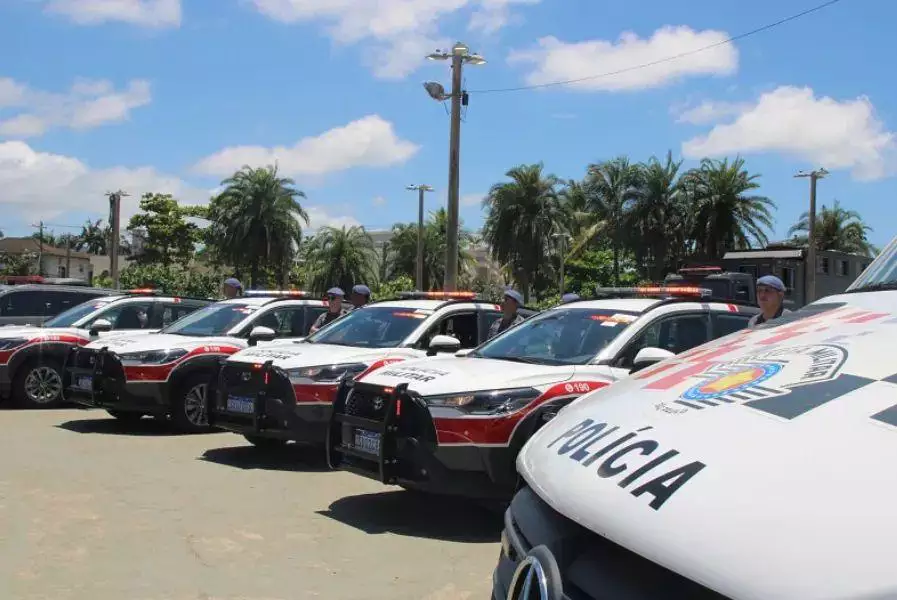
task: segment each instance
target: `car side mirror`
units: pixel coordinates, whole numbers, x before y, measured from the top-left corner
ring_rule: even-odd
[[[462,349],[455,352],[455,356],[461,358],[466,357],[473,352],[474,348],[469,348],[465,349]]]
[[[431,339],[428,349],[427,356],[433,356],[440,352],[451,353],[455,353],[461,349],[461,342],[457,339],[453,337],[445,335],[436,335]]]
[[[106,319],[97,319],[91,326],[89,330],[89,335],[93,337],[97,336],[101,333],[111,331],[113,327],[112,323]]]
[[[251,331],[249,337],[249,346],[254,346],[261,342],[273,341],[276,337],[276,333],[272,328],[261,326],[256,326]]]
[[[662,361],[675,356],[675,354],[667,350],[654,347],[647,347],[640,350],[636,355],[633,361],[633,365],[630,373],[635,372]]]

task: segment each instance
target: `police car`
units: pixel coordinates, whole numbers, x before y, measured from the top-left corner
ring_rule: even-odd
[[[897,597],[897,579],[889,552],[897,533],[892,491],[897,489],[897,368],[892,345],[897,332],[897,243],[895,239],[843,294],[829,296],[753,329],[739,332],[658,364],[610,388],[582,397],[536,434],[518,456],[517,467],[525,483],[506,512],[502,551],[493,579],[493,599],[708,598],[805,600]]]
[[[279,338],[299,338],[305,335],[317,316],[327,309],[324,302],[303,291],[254,291],[246,291],[244,296],[211,304],[175,322],[156,333],[97,341],[72,351],[67,364],[64,384],[67,397],[84,405],[103,408],[119,419],[134,420],[146,415],[170,417],[176,427],[184,431],[198,432],[208,429],[204,406],[208,384],[216,371],[219,357],[232,354],[250,345],[273,342]]]
[[[208,300],[157,295],[155,291],[142,289],[101,296],[77,305],[44,322],[41,326],[0,326],[0,396],[11,395],[14,402],[23,408],[44,408],[56,406],[62,401],[62,388],[63,363],[70,348],[82,346],[98,339],[107,339],[116,335],[151,332],[213,301]]]
[[[513,461],[525,441],[560,409],[580,395],[609,385],[635,370],[747,326],[749,318],[760,311],[755,306],[704,300],[713,293],[703,288],[646,286],[635,288],[598,289],[605,299],[573,301],[554,307],[496,337],[462,357],[428,359],[384,367],[362,375],[345,387],[334,407],[328,445],[331,466],[409,488],[487,500],[506,500],[512,496],[517,478]]]
[[[443,352],[453,353],[460,350],[474,348],[486,339],[490,325],[501,316],[501,307],[478,299],[474,292],[401,292],[396,299],[375,302],[354,310],[311,335],[302,342],[247,349],[233,355],[225,362],[218,380],[218,391],[208,411],[214,426],[244,435],[252,444],[275,446],[290,440],[323,444],[332,403],[340,382],[386,364]],[[533,311],[521,308],[520,315],[531,316]]]

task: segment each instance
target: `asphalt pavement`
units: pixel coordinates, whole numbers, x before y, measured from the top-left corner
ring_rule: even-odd
[[[402,599],[439,600],[489,599],[492,572],[499,550],[501,515],[459,501],[421,496],[346,473],[328,471],[322,454],[293,446],[276,453],[259,451],[234,434],[175,435],[163,424],[148,418],[130,427],[98,411],[67,409],[47,411],[0,410],[0,598],[15,600],[288,600],[311,598],[357,600]]]

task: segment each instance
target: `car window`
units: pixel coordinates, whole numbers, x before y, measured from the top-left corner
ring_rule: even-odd
[[[303,331],[302,336],[308,336],[311,327],[322,313],[327,312],[328,308],[325,306],[306,306],[306,319]]]
[[[461,344],[461,348],[472,348],[479,345],[479,335],[477,323],[477,315],[475,311],[452,313],[441,318],[427,329],[414,346],[419,349],[427,349],[432,339],[437,335],[446,335],[458,339]]]
[[[96,311],[106,306],[111,302],[102,298],[95,298],[82,303],[67,310],[44,322],[44,327],[70,327],[82,319],[87,317]]]
[[[746,328],[750,319],[751,315],[745,314],[735,314],[715,313],[712,315],[713,329],[713,338],[716,339]]]
[[[301,337],[305,335],[305,313],[304,306],[294,306],[281,308],[271,311],[263,315],[253,323],[253,327],[258,326],[264,326],[273,329],[277,338],[297,337]]]
[[[647,347],[659,348],[678,354],[709,341],[708,321],[706,314],[682,314],[659,319],[649,325],[627,345],[614,362],[614,366],[622,368],[631,368],[635,357],[640,350]]]
[[[153,309],[149,327],[151,329],[160,329],[169,325],[191,313],[200,307],[196,305],[170,302],[163,302],[161,303],[156,303]]]
[[[44,291],[40,290],[30,290],[26,291],[13,291],[3,295],[0,299],[0,316],[9,317],[48,316],[49,307],[47,305],[48,299]]]
[[[126,302],[118,303],[100,312],[84,327],[88,328],[94,324],[97,320],[102,319],[109,321],[115,330],[131,330],[146,329],[150,328],[149,317],[152,307],[152,301],[144,302]]]
[[[306,338],[308,342],[371,348],[399,347],[432,313],[411,308],[380,306],[375,305],[356,309]]]
[[[502,314],[501,310],[486,310],[480,312],[480,329],[479,334],[481,343],[486,341],[488,339],[489,329],[496,320],[501,318]]]
[[[242,303],[229,302],[225,303],[217,303],[204,306],[166,327],[162,332],[171,334],[200,337],[225,335],[241,322],[254,313],[258,308]],[[247,335],[251,326],[247,326],[240,335]]]

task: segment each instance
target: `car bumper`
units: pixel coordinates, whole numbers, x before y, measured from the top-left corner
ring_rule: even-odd
[[[486,500],[507,500],[514,494],[518,480],[514,467],[517,449],[514,444],[490,446],[467,444],[440,445],[437,440],[436,426],[428,408],[422,400],[411,395],[401,386],[388,395],[383,388],[358,383],[344,386],[337,395],[328,433],[327,449],[330,467],[345,470],[389,484],[394,484],[434,493]]]
[[[146,414],[165,415],[169,410],[166,382],[127,382],[122,364],[117,356],[104,350],[73,348],[69,355],[63,377],[64,393],[67,400],[90,407],[127,412],[138,412]]]
[[[210,425],[228,431],[244,435],[322,445],[325,441],[336,386],[316,386],[314,391],[306,394],[295,390],[285,373],[266,364],[257,369],[252,365],[226,364],[220,370],[215,391],[208,412]]]

